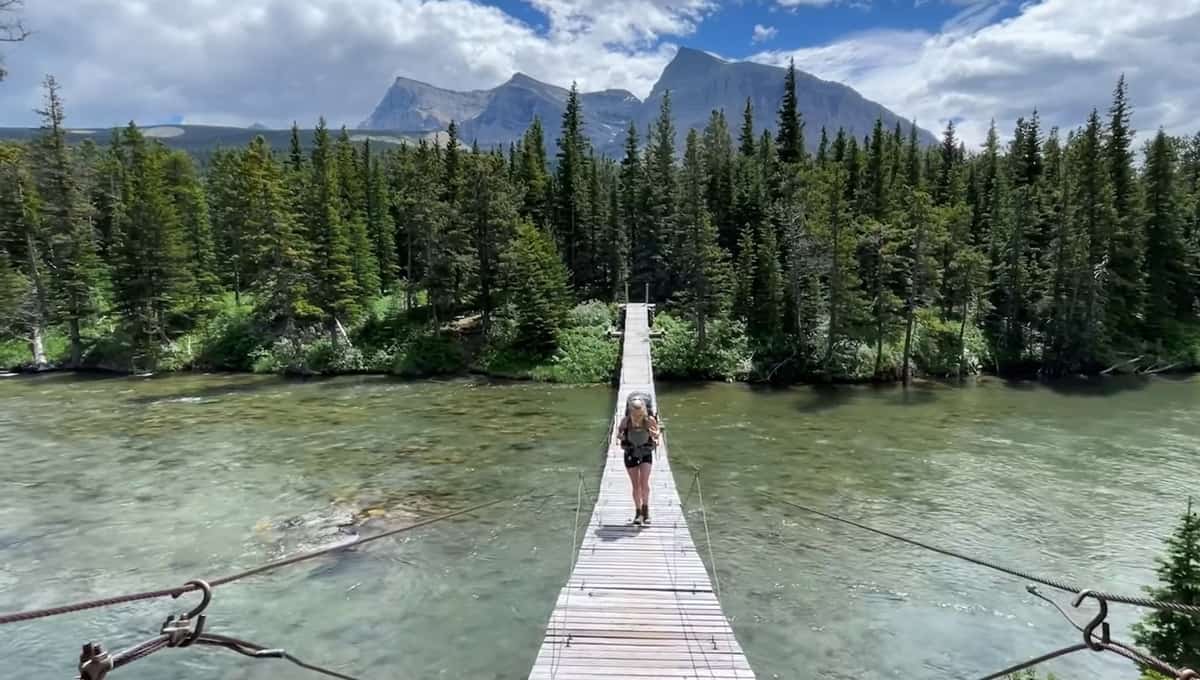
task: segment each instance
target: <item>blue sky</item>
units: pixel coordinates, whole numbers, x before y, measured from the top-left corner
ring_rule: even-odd
[[[52,72],[63,85],[70,123],[80,127],[169,122],[285,126],[294,119],[310,125],[322,114],[334,124],[355,125],[370,113],[394,78],[402,76],[453,89],[492,88],[518,71],[561,86],[576,80],[584,91],[618,86],[645,97],[680,45],[704,49],[723,57],[783,65],[794,58],[798,68],[841,83],[934,131],[953,118],[969,144],[981,143],[993,118],[1004,135],[1018,117],[1038,108],[1045,126],[1076,127],[1094,106],[1105,110],[1118,75],[1128,74],[1136,128],[1190,134],[1200,128],[1200,91],[1193,74],[1200,71],[1200,0],[613,0],[239,0],[235,4],[205,0],[40,0],[26,3],[24,22],[37,32],[27,43],[0,46],[10,77],[0,85],[0,125],[35,125],[42,77]]]

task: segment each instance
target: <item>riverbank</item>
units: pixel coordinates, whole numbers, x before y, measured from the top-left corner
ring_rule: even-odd
[[[445,323],[436,323],[423,306],[408,310],[398,298],[383,297],[334,344],[328,334],[315,327],[280,337],[255,319],[252,305],[224,299],[194,331],[162,345],[151,370],[145,367],[145,358],[134,356],[114,325],[94,327],[79,369],[69,368],[69,346],[64,332],[55,328],[43,336],[49,365],[31,368],[28,343],[16,340],[0,341],[0,370],[19,372],[71,370],[125,374],[208,372],[276,374],[306,377],[349,375],[389,375],[414,379],[473,374],[493,379],[574,384],[611,384],[618,368],[619,344],[611,333],[617,321],[617,305],[592,301],[572,307],[556,333],[553,347],[535,353],[521,342],[513,314],[499,309],[486,324],[480,314],[467,314]],[[699,347],[695,325],[666,311],[656,314],[655,325],[660,334],[653,346],[656,377],[665,381],[711,381],[782,385],[825,384],[893,384],[900,381],[903,347],[898,337],[876,346],[848,340],[833,345],[831,353],[819,362],[800,357],[793,346],[756,346],[744,324],[726,319],[708,321],[704,348]],[[1034,363],[997,373],[981,332],[970,328],[964,335],[960,354],[959,329],[924,309],[915,323],[911,357],[914,377],[937,381],[956,380],[961,367],[963,377],[988,376],[1004,380],[1044,380]],[[1055,376],[1052,380],[1114,374],[1194,373],[1200,364],[1191,351],[1165,358],[1142,355],[1085,373]]]

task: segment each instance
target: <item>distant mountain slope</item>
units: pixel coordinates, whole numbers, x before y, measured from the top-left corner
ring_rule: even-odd
[[[728,62],[698,50],[682,47],[666,68],[644,103],[628,91],[616,90],[581,94],[587,134],[600,152],[619,156],[628,122],[637,122],[641,135],[658,114],[664,92],[670,90],[680,147],[689,128],[702,129],[714,109],[724,109],[731,130],[737,130],[747,97],[754,105],[756,129],[773,128],[783,89],[785,69],[751,62]],[[535,115],[543,119],[548,147],[553,151],[568,91],[519,73],[493,90],[456,92],[401,77],[394,82],[375,110],[359,127],[408,133],[444,130],[451,120],[458,122],[464,144],[476,141],[485,148],[512,143],[524,133]],[[852,88],[797,71],[798,104],[806,124],[806,145],[815,150],[822,125],[833,134],[840,127],[859,137],[869,133],[878,116],[889,130],[899,121],[907,135],[910,122],[882,106],[863,97]],[[924,144],[937,143],[934,135],[918,127],[919,137]]]
[[[286,151],[290,143],[290,130],[192,125],[166,125],[140,128],[147,137],[160,140],[166,146],[187,151],[202,157],[218,148],[244,147],[260,134],[276,151]],[[370,138],[373,144],[397,145],[406,140],[411,142],[420,137],[433,135],[411,134],[400,135],[394,132],[363,130],[355,130],[351,132],[352,139],[359,141]],[[112,130],[107,128],[71,129],[66,136],[69,144],[77,144],[89,139],[101,146],[108,145],[111,139]],[[40,133],[36,128],[0,128],[0,140],[28,140]],[[312,144],[313,130],[300,130],[301,143],[307,148]]]
[[[782,97],[786,69],[752,62],[727,62],[697,50],[682,47],[666,68],[643,105],[640,121],[642,130],[657,117],[664,92],[670,90],[673,115],[678,129],[684,136],[689,128],[703,129],[713,110],[724,110],[731,130],[738,130],[747,97],[752,101],[756,128],[761,131],[765,127],[773,131]],[[910,122],[879,104],[865,98],[853,89],[840,83],[823,80],[797,69],[796,82],[798,107],[804,120],[806,145],[813,151],[819,142],[821,128],[826,127],[832,139],[839,127],[860,138],[870,133],[877,118],[882,118],[885,129],[891,131],[899,121],[905,134],[909,134]],[[934,144],[938,141],[933,134],[918,127],[918,139],[925,144]]]

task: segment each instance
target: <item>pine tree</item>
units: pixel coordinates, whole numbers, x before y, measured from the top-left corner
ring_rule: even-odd
[[[426,236],[434,240],[425,241],[428,249],[425,254],[426,275],[424,285],[429,294],[435,320],[448,318],[455,310],[462,306],[471,292],[471,281],[476,258],[472,248],[473,239],[469,224],[463,217],[463,188],[465,180],[461,148],[459,144],[457,126],[452,123],[447,130],[448,138],[446,148],[441,153],[436,143],[432,150],[432,160],[436,163],[440,159],[441,170],[442,202],[428,215],[436,218],[425,226],[433,229]]]
[[[905,215],[903,252],[906,280],[904,301],[905,327],[904,345],[901,368],[903,384],[908,385],[911,381],[912,342],[916,312],[928,299],[930,291],[936,289],[938,268],[930,253],[935,252],[940,232],[930,197],[924,192],[910,190],[906,202],[908,208]]]
[[[680,273],[678,295],[683,307],[688,310],[696,328],[698,347],[705,348],[707,341],[707,327],[710,319],[720,317],[727,313],[730,278],[728,256],[718,243],[718,232],[712,221],[704,199],[705,177],[704,162],[701,158],[700,143],[696,130],[690,130],[686,140],[685,151],[680,177],[681,199],[679,222],[680,239],[677,254]]]
[[[1101,124],[1097,112],[1092,111],[1085,129],[1068,141],[1065,184],[1066,195],[1063,228],[1055,238],[1057,279],[1061,298],[1055,318],[1056,334],[1052,344],[1056,348],[1049,359],[1051,373],[1059,374],[1093,367],[1109,355],[1110,345],[1107,308],[1109,291],[1105,264],[1116,219],[1112,187],[1104,156]]]
[[[730,251],[735,249],[740,230],[734,212],[734,156],[731,138],[723,111],[712,111],[709,122],[704,131],[703,146],[705,189],[704,199],[708,210],[717,229],[721,246]]]
[[[756,157],[757,153],[755,142],[755,136],[753,120],[753,108],[751,98],[747,97],[743,115],[743,121],[739,136],[739,155],[743,158],[750,159]]]
[[[875,363],[872,375],[877,379],[882,379],[883,347],[901,310],[902,301],[896,292],[896,279],[903,267],[900,257],[903,232],[889,224],[868,218],[862,223],[858,254],[858,267],[863,289],[868,305],[871,333],[875,343]]]
[[[829,141],[826,128],[822,125],[821,132],[821,136],[818,144],[818,148],[816,158],[816,164],[820,167],[825,167],[829,161]]]
[[[187,254],[178,214],[167,190],[164,163],[167,152],[160,144],[150,144],[132,122],[122,134],[123,155],[127,163],[127,179],[122,203],[124,207],[114,238],[113,288],[118,308],[134,349],[133,362],[153,371],[157,364],[161,343],[168,341],[173,330],[171,313],[181,299],[189,299],[191,279],[186,260]]]
[[[838,343],[849,336],[860,320],[864,305],[860,293],[860,282],[853,258],[858,249],[858,236],[845,195],[846,170],[837,164],[818,172],[812,193],[816,195],[809,201],[814,215],[809,230],[826,256],[823,288],[827,297],[825,306],[828,314],[828,326],[822,364],[826,375],[833,375],[835,351]]]
[[[971,317],[971,307],[975,306],[977,317],[984,308],[984,299],[982,294],[987,284],[987,258],[975,248],[968,246],[956,251],[947,275],[950,284],[947,289],[954,291],[954,301],[958,307],[960,325],[958,337],[958,350],[959,358],[956,378],[962,380],[965,373],[965,364],[967,357],[965,342],[966,329]]]
[[[39,112],[42,118],[42,133],[35,146],[42,214],[41,221],[46,233],[53,266],[53,275],[49,283],[58,317],[67,323],[71,349],[70,366],[81,366],[83,349],[81,328],[96,312],[93,294],[100,281],[100,262],[97,256],[92,226],[92,209],[80,181],[80,172],[66,143],[66,132],[63,126],[65,114],[57,83],[53,76],[47,76],[44,82],[45,108]]]
[[[1114,229],[1108,241],[1108,329],[1116,346],[1131,350],[1136,349],[1135,342],[1140,333],[1140,320],[1145,300],[1145,280],[1142,267],[1145,248],[1144,221],[1142,217],[1140,188],[1135,180],[1133,164],[1132,137],[1134,133],[1130,126],[1131,111],[1128,103],[1126,82],[1122,74],[1116,87],[1105,137],[1104,153],[1112,182],[1113,202],[1116,218]]]
[[[799,163],[805,160],[803,122],[797,107],[796,82],[796,72],[793,60],[789,60],[789,66],[786,73],[784,87],[784,92],[778,115],[778,129],[776,142],[780,162],[787,164],[794,163]]]
[[[309,198],[306,213],[306,231],[313,246],[313,302],[322,312],[322,317],[332,344],[337,346],[344,335],[342,320],[348,321],[359,313],[361,296],[355,274],[351,235],[345,222],[338,176],[339,167],[336,149],[322,117],[314,132],[314,141],[310,162]]]
[[[751,318],[751,332],[759,339],[768,342],[776,340],[783,334],[784,302],[784,282],[779,249],[774,226],[764,221],[757,225],[757,247],[754,259],[755,269],[753,292],[754,312]]]
[[[392,291],[398,279],[399,271],[396,240],[397,230],[391,203],[391,197],[382,159],[369,157],[369,145],[364,145],[364,168],[369,168],[367,182],[367,217],[368,234],[372,242],[374,256],[378,266],[378,279],[383,290]]]
[[[503,160],[492,156],[473,158],[466,188],[466,200],[465,211],[472,224],[475,254],[477,259],[475,269],[478,286],[475,297],[475,306],[481,310],[484,333],[489,329],[492,315],[498,303],[496,291],[499,281],[500,257],[504,247],[511,239],[515,231],[518,218],[517,203],[506,180]]]
[[[920,149],[915,121],[910,127],[908,143],[905,147],[905,183],[910,187],[916,189],[924,189],[921,162]]]
[[[94,230],[97,241],[97,255],[105,264],[111,260],[111,249],[117,218],[121,208],[121,201],[125,167],[121,152],[120,131],[113,129],[110,139],[110,143],[99,155],[95,169],[95,179],[92,189],[92,201],[94,208]]]
[[[1172,537],[1167,538],[1167,554],[1158,560],[1158,574],[1161,586],[1146,589],[1152,599],[1196,606],[1200,604],[1200,513],[1193,511],[1190,497],[1186,509]],[[1186,614],[1163,610],[1154,610],[1134,627],[1135,640],[1152,654],[1179,668],[1200,668],[1200,619]]]
[[[1191,264],[1195,255],[1183,238],[1181,228],[1183,219],[1176,165],[1175,145],[1160,129],[1147,151],[1143,181],[1146,200],[1146,240],[1145,269],[1149,272],[1146,317],[1148,339],[1161,339],[1175,322],[1192,320],[1195,299],[1194,274]]]
[[[587,164],[587,181],[586,203],[587,209],[583,239],[586,256],[583,263],[587,285],[583,290],[587,299],[597,298],[607,293],[611,288],[606,250],[608,245],[604,237],[607,227],[608,218],[607,214],[608,204],[604,191],[602,177],[607,165],[607,160],[598,159],[592,151]]]
[[[676,264],[672,259],[677,237],[676,223],[677,193],[675,170],[675,129],[672,121],[669,92],[664,92],[660,113],[651,138],[645,166],[645,187],[643,233],[636,235],[639,240],[644,239],[649,258],[639,261],[635,270],[635,285],[649,284],[655,299],[669,299],[675,290]]]
[[[242,156],[240,174],[248,256],[257,275],[252,284],[259,314],[271,323],[278,323],[284,336],[290,336],[297,322],[320,319],[323,313],[313,303],[312,247],[305,237],[297,216],[292,210],[293,201],[289,194],[285,177],[294,170],[293,159],[286,170],[279,166],[262,136],[256,136]]]
[[[992,204],[988,209],[992,232],[990,248],[991,267],[995,274],[992,291],[991,305],[993,309],[986,325],[989,338],[1000,360],[1010,365],[1018,365],[1025,359],[1027,318],[1030,305],[1029,287],[1033,277],[1029,265],[1027,233],[1029,227],[1032,190],[1029,186],[1012,187],[1008,168],[1000,167],[991,196]]]
[[[508,300],[514,311],[517,330],[516,345],[527,349],[534,354],[546,354],[554,348],[558,331],[565,326],[571,301],[567,272],[551,238],[527,222],[517,224],[515,235],[503,253],[501,269]]]
[[[558,151],[555,178],[555,232],[558,244],[565,256],[569,272],[573,275],[575,289],[581,293],[587,291],[592,283],[592,275],[587,266],[591,256],[586,236],[588,228],[588,158],[589,144],[583,132],[583,117],[577,87],[573,84],[568,96],[562,120],[562,131],[558,141]]]
[[[991,209],[997,205],[994,195],[999,174],[1001,170],[998,132],[994,120],[990,126],[984,146],[984,152],[978,161],[977,186],[978,195],[969,201],[975,207],[972,230],[973,242],[993,249],[992,238],[993,233]]]
[[[757,246],[754,235],[755,228],[748,224],[743,226],[737,249],[738,255],[733,271],[734,279],[734,290],[732,306],[733,317],[748,323],[755,311],[754,291],[755,285]]]
[[[45,335],[51,322],[51,293],[49,280],[50,262],[48,236],[42,222],[42,211],[34,181],[29,172],[24,149],[0,145],[0,249],[5,255],[3,265],[3,305],[0,309],[5,327],[15,335],[24,337],[29,344],[33,368],[42,368],[49,364],[45,346]]]
[[[373,296],[380,292],[379,266],[373,248],[373,241],[368,227],[366,210],[368,206],[367,198],[369,161],[369,146],[361,158],[351,142],[347,129],[343,127],[335,144],[336,166],[335,174],[339,191],[339,204],[342,222],[348,235],[358,306],[365,307]]]
[[[870,138],[869,153],[865,176],[866,191],[862,211],[867,215],[877,220],[884,220],[887,215],[887,146],[881,118],[877,118]]]
[[[521,211],[521,216],[528,219],[536,226],[545,229],[549,228],[547,208],[549,201],[550,178],[546,169],[546,153],[541,119],[536,116],[524,136],[520,149],[518,177],[525,191]]]
[[[614,235],[613,255],[617,259],[616,270],[622,274],[618,276],[614,298],[629,302],[629,285],[649,281],[652,274],[651,263],[653,254],[647,246],[652,242],[645,237],[643,229],[642,197],[644,190],[644,176],[636,124],[630,122],[626,138],[625,153],[621,163],[618,180],[618,208],[620,215],[618,221],[619,232]]]
[[[252,236],[246,232],[245,217],[245,188],[242,182],[242,152],[219,149],[211,157],[205,182],[206,199],[209,209],[211,227],[214,237],[218,277],[220,282],[234,293],[235,303],[241,305],[241,295],[250,285],[254,277],[249,242]]]
[[[207,299],[219,290],[219,277],[209,211],[202,185],[197,175],[193,159],[184,152],[175,151],[166,155],[164,169],[166,186],[181,226],[187,276],[187,298],[179,301],[191,315],[201,314]]]

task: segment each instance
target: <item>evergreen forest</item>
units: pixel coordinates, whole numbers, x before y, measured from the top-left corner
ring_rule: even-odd
[[[318,120],[313,143],[272,150],[260,137],[244,148],[216,150],[201,161],[149,138],[132,123],[103,139],[68,146],[63,92],[47,77],[41,132],[32,142],[0,144],[0,364],[13,367],[96,367],[126,371],[202,369],[316,373],[370,371],[417,375],[465,371],[563,381],[607,381],[617,360],[616,343],[607,337],[618,302],[649,300],[657,304],[656,372],[666,377],[768,381],[907,381],[918,376],[954,378],[983,372],[1016,377],[1191,370],[1200,365],[1200,138],[1135,133],[1126,80],[1074,130],[1044,129],[1035,109],[1002,136],[994,124],[981,148],[967,148],[949,123],[936,147],[879,123],[862,139],[841,130],[809,130],[797,110],[794,69],[788,70],[779,111],[714,111],[704,130],[677,134],[667,93],[656,123],[643,131],[630,123],[622,158],[597,156],[582,129],[587,114],[573,88],[562,121],[533,120],[522,140],[505,148],[482,149],[459,137],[453,123],[445,139],[380,150]]]

